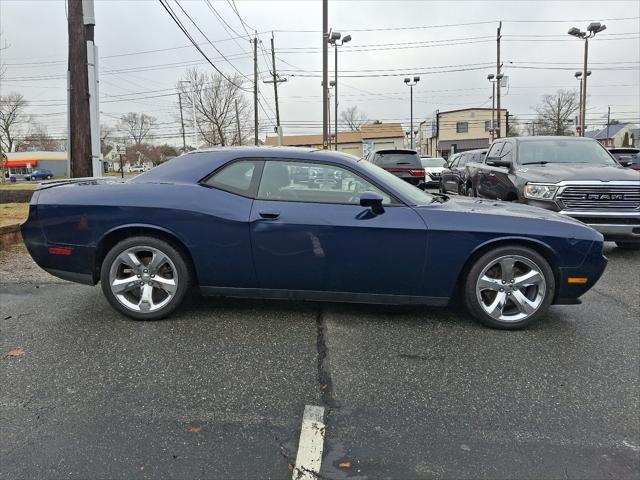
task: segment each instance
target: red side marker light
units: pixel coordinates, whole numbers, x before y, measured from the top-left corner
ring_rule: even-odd
[[[69,255],[72,253],[73,249],[69,248],[59,247],[48,247],[48,252],[53,255]]]

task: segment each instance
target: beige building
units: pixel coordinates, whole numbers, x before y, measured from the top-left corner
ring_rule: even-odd
[[[397,123],[381,124],[371,124],[363,125],[360,131],[350,132],[338,132],[338,150],[359,157],[366,155],[371,151],[385,149],[404,148],[404,143],[405,139],[401,124]],[[283,145],[290,146],[323,148],[323,140],[322,135],[289,135],[283,137]],[[267,136],[265,144],[269,146],[273,146],[277,145],[277,136]],[[334,141],[333,133],[330,140]]]
[[[446,158],[452,150],[456,152],[485,148],[492,142],[492,108],[468,108],[444,112],[437,112],[432,120],[421,122],[419,131],[420,143],[420,154],[435,157],[442,156]],[[500,114],[502,136],[506,136],[508,125],[508,113],[507,109],[502,109]]]

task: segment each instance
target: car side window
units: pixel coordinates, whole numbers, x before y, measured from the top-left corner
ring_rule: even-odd
[[[500,157],[504,160],[513,161],[512,148],[512,144],[509,142],[505,142],[503,147],[500,153]]]
[[[349,170],[338,166],[318,163],[273,160],[265,162],[264,168],[257,196],[258,199],[267,200],[339,204],[359,204],[359,193],[367,191],[380,194],[383,198],[383,205],[392,205],[391,196],[381,190],[360,176]]]
[[[469,155],[467,154],[462,154],[460,157],[459,163],[458,166],[460,168],[464,167],[468,162],[469,160]]]
[[[242,160],[240,161],[234,161],[226,165],[217,171],[203,182],[205,185],[236,194],[247,196],[254,196],[257,184],[257,169],[259,162],[254,160]]]
[[[485,163],[487,158],[492,157],[499,157],[503,144],[502,142],[498,142],[500,143],[496,143],[492,144],[485,157]]]
[[[458,156],[453,157],[453,158],[449,167],[451,169],[456,168],[458,164],[459,158]]]

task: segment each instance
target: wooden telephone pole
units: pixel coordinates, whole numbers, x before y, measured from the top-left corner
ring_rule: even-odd
[[[88,62],[87,51],[87,40],[93,40],[93,25],[84,26],[83,15],[83,0],[68,0],[68,44],[69,50],[68,54],[69,90],[69,120],[70,128],[68,141],[70,142],[70,177],[92,177],[92,155],[89,83],[87,66]]]
[[[500,55],[501,29],[502,23],[500,20],[497,30],[497,62],[496,69],[497,67],[496,78],[496,105],[497,109],[496,130],[497,133],[496,138],[500,138],[503,137],[501,129],[501,84],[502,80],[501,73],[501,67],[502,67]]]
[[[276,132],[278,135],[278,145],[282,145],[282,129],[280,121],[280,116],[278,96],[278,83],[286,82],[288,80],[285,78],[282,79],[277,76],[275,53],[273,32],[272,34],[271,41],[272,69],[272,80],[264,80],[264,83],[273,83],[274,87],[275,106],[276,112]]]
[[[253,91],[254,99],[254,143],[257,147],[258,143],[258,126],[259,128],[258,119],[258,84],[257,49],[257,36],[253,40],[253,50],[254,72],[254,87]]]

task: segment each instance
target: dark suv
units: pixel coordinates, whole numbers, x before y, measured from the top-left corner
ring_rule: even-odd
[[[454,154],[450,161],[441,174],[441,182],[440,189],[441,193],[454,193],[462,195],[468,195],[466,188],[467,182],[465,165],[471,162],[481,163],[488,149],[478,149],[465,152]]]
[[[378,166],[413,185],[421,189],[425,189],[425,170],[422,165],[420,157],[417,152],[413,150],[395,149],[391,150],[379,150],[371,153],[367,156],[366,160]]]
[[[622,167],[600,143],[593,139],[581,137],[539,137],[502,138],[493,142],[483,163],[467,163],[468,185],[474,196],[518,202],[540,207],[580,220],[602,233],[606,240],[615,241],[620,248],[640,249],[640,172]]]
[[[608,150],[618,161],[622,166],[634,169],[635,170],[640,170],[640,148],[624,147],[612,147]]]

